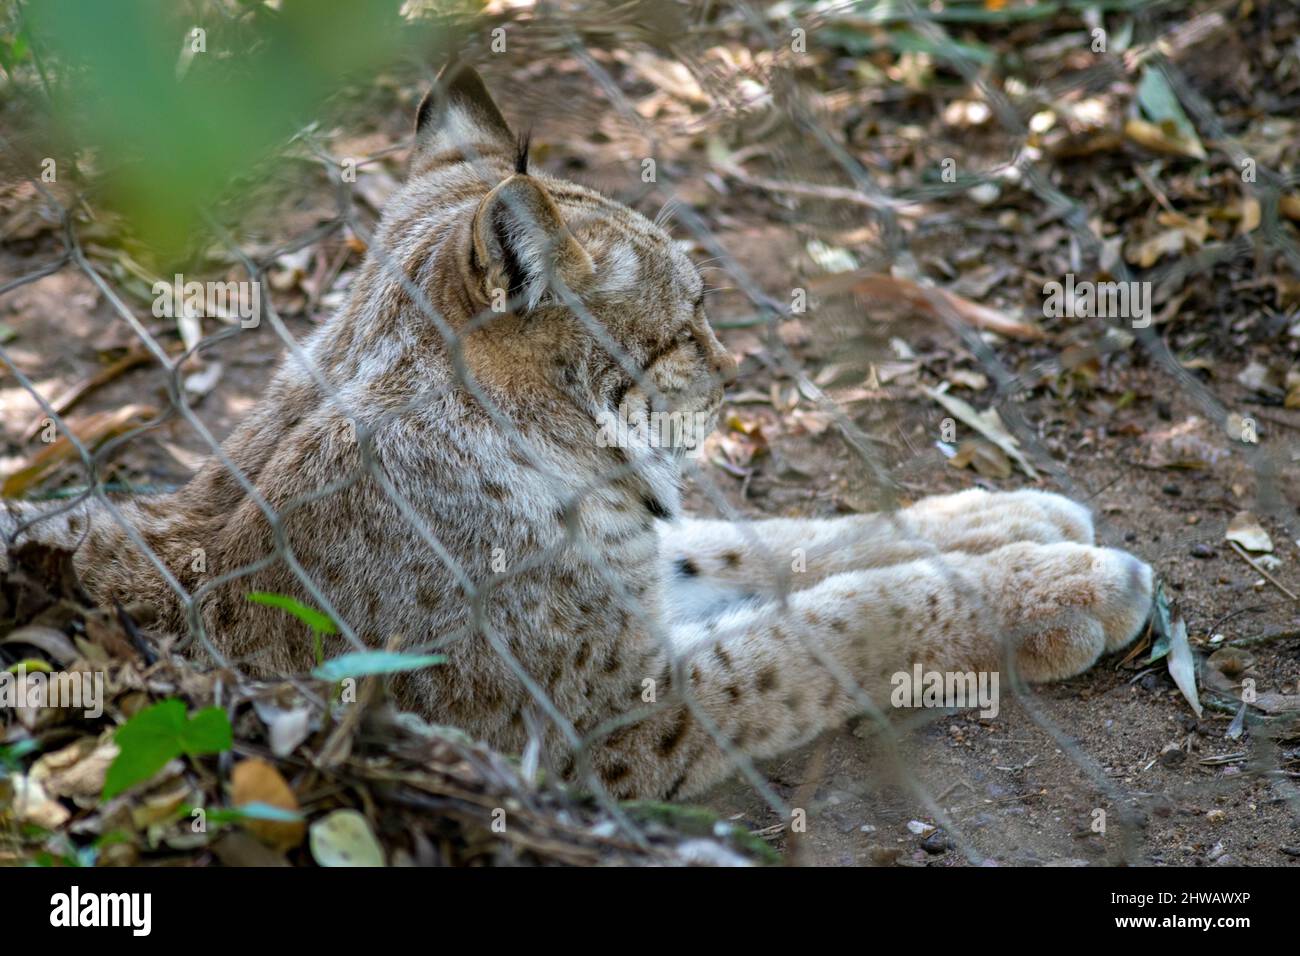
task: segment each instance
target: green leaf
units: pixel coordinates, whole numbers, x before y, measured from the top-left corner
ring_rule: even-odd
[[[107,771],[102,798],[108,799],[136,784],[149,779],[173,759],[184,754],[194,756],[222,752],[233,745],[232,731],[226,713],[221,708],[209,708],[197,712],[192,719],[187,716],[185,703],[172,697],[142,711],[117,730],[115,737],[120,752]]]
[[[1162,71],[1151,65],[1146,65],[1143,69],[1137,92],[1138,103],[1149,120],[1157,124],[1171,126],[1179,139],[1201,160],[1207,157],[1194,126],[1184,111],[1175,92]]]
[[[339,631],[329,616],[313,608],[305,606],[291,598],[283,595],[264,592],[253,592],[246,595],[246,599],[255,603],[278,608],[292,614],[303,622],[316,634],[333,634]]]
[[[9,772],[16,772],[21,769],[23,758],[30,754],[38,751],[40,744],[34,739],[29,738],[20,740],[12,744],[0,746],[0,771]]]
[[[346,654],[326,662],[312,671],[312,676],[326,681],[336,681],[344,678],[409,671],[441,664],[446,661],[445,655],[416,655],[385,651],[371,651]]]
[[[24,675],[29,672],[34,672],[53,673],[53,669],[47,662],[37,659],[25,659],[17,662],[6,668],[7,672],[19,675]]]
[[[1153,628],[1155,632],[1155,638],[1150,655],[1146,663],[1150,665],[1167,655],[1170,649],[1172,632],[1170,607],[1161,582],[1157,582],[1154,601],[1155,611],[1153,618]]]
[[[184,726],[181,738],[182,752],[191,756],[218,753],[231,748],[233,744],[232,729],[225,711],[217,707],[199,710]]]
[[[229,808],[213,808],[206,811],[208,823],[230,823],[248,820],[268,820],[282,822],[301,822],[304,818],[301,812],[279,807],[260,801],[256,801]]]
[[[906,30],[893,32],[890,36],[891,46],[898,52],[919,52],[929,54],[945,62],[955,62],[961,58],[985,65],[996,62],[997,52],[985,45],[973,42],[958,42],[946,39],[941,42],[936,42],[917,32]]]

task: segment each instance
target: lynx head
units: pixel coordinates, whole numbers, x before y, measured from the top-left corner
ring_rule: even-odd
[[[698,417],[714,414],[736,365],[714,335],[704,310],[704,286],[697,269],[663,229],[627,207],[587,188],[529,169],[526,139],[516,139],[476,71],[454,64],[444,69],[435,88],[420,104],[407,184],[391,203],[382,229],[390,248],[406,248],[407,274],[422,288],[459,339],[467,365],[494,397],[517,410],[522,403],[560,405],[581,416],[588,426],[621,409],[633,420],[650,410]]]

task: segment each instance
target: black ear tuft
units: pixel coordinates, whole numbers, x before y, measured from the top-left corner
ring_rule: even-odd
[[[418,108],[415,126],[417,135],[426,129],[434,112],[435,100],[435,94],[431,91],[422,98]]]
[[[523,175],[528,175],[528,168],[529,152],[531,136],[531,129],[523,134],[518,139],[514,166],[516,173]]]

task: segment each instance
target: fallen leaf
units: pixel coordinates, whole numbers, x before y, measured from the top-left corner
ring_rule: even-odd
[[[964,423],[974,429],[999,448],[1010,458],[1033,480],[1039,477],[1037,471],[1020,450],[1018,442],[1005,428],[996,410],[992,408],[979,412],[962,400],[946,393],[946,383],[939,389],[923,388],[926,393]]]
[[[202,368],[186,376],[183,383],[184,389],[194,397],[201,397],[209,393],[215,386],[221,377],[223,370],[222,363],[213,361],[208,363]]]
[[[1253,197],[1247,196],[1241,200],[1240,214],[1241,218],[1238,224],[1237,235],[1244,235],[1252,232],[1259,227],[1262,217],[1262,207],[1260,202]]]
[[[141,343],[133,343],[128,349],[125,355],[85,380],[80,382],[58,396],[50,402],[51,409],[64,417],[69,410],[91,392],[115,380],[127,372],[140,365],[150,363],[154,357],[152,352]],[[21,436],[24,442],[29,441],[38,434],[44,425],[46,417],[43,411],[28,427]]]
[[[1252,669],[1255,663],[1254,657],[1245,650],[1229,646],[1225,646],[1218,649],[1207,658],[1203,672],[1204,683],[1207,688],[1226,695],[1239,697],[1243,679],[1252,675]]]
[[[71,816],[70,811],[47,793],[40,782],[25,774],[15,774],[0,782],[0,806],[6,806],[20,822],[29,823],[52,831],[67,822]]]
[[[355,810],[343,809],[333,812],[311,824],[310,829],[310,847],[313,858],[321,867],[382,867],[386,865],[383,853],[366,818]]]
[[[1228,525],[1225,535],[1226,540],[1235,542],[1247,550],[1254,552],[1272,552],[1274,546],[1267,532],[1251,512],[1243,511],[1235,515]]]
[[[103,790],[105,778],[109,767],[120,750],[107,733],[103,738],[86,737],[58,750],[44,754],[32,765],[30,776],[42,784],[50,795],[77,798],[96,798]]]
[[[1227,449],[1212,441],[1214,431],[1205,420],[1194,415],[1170,427],[1149,432],[1144,438],[1148,449],[1144,457],[1150,467],[1178,469],[1203,469],[1212,467],[1227,459],[1230,454]]]
[[[261,758],[250,758],[236,765],[231,774],[233,804],[238,807],[254,804],[264,804],[294,813],[299,813],[299,804],[293,790],[274,766]],[[241,821],[242,825],[266,844],[274,849],[284,851],[300,845],[306,832],[306,822],[249,817]]]
[[[94,413],[76,422],[67,424],[82,445],[93,451],[101,442],[124,432],[157,414],[155,407],[139,404],[130,404],[114,410]],[[21,497],[61,464],[79,457],[79,452],[66,435],[60,433],[55,441],[34,454],[28,464],[5,479],[0,492],[5,497]]]
[[[922,286],[912,281],[885,274],[857,271],[850,273],[818,277],[808,283],[812,290],[824,295],[850,291],[860,297],[882,299],[906,304],[917,312],[941,321],[953,315],[966,324],[1020,340],[1041,340],[1045,333],[1034,325],[1013,319],[997,310],[968,300],[941,288]]]
[[[306,706],[287,708],[267,701],[257,700],[254,704],[255,711],[267,727],[270,746],[273,754],[278,757],[285,757],[294,751],[309,735],[313,729],[312,710]]]
[[[960,444],[955,455],[947,461],[949,465],[956,468],[972,467],[978,474],[988,478],[1003,479],[1010,477],[1013,469],[1010,460],[1001,449],[989,442],[978,439],[967,439]]]
[[[1203,709],[1198,697],[1195,660],[1188,641],[1185,622],[1180,616],[1172,624],[1170,635],[1170,646],[1167,662],[1168,671],[1185,698],[1191,706],[1198,718],[1202,715]]]
[[[988,387],[988,377],[981,372],[961,369],[950,369],[945,376],[945,380],[949,382],[955,387],[964,388],[973,391],[981,391]]]
[[[11,644],[23,644],[38,648],[62,666],[70,664],[79,656],[76,647],[66,634],[53,628],[36,625],[28,625],[19,628],[0,639],[0,645]]]
[[[192,794],[190,787],[182,780],[169,789],[144,795],[142,799],[132,801],[130,809],[133,824],[139,830],[147,830],[175,819],[178,811],[190,801]]]
[[[1171,228],[1162,231],[1130,247],[1125,257],[1128,261],[1142,268],[1148,268],[1167,255],[1181,255],[1187,243],[1186,232],[1181,228]]]
[[[1155,64],[1147,64],[1143,69],[1136,93],[1138,103],[1142,111],[1168,138],[1170,142],[1180,144],[1184,155],[1198,159],[1206,159],[1206,153],[1195,128],[1180,104],[1177,94],[1162,71]]]
[[[1124,134],[1128,139],[1153,152],[1195,158],[1203,158],[1204,150],[1199,143],[1190,143],[1180,138],[1175,128],[1167,124],[1155,124],[1136,118],[1130,118],[1124,124]]]

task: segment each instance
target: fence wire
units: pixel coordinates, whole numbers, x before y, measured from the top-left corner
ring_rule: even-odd
[[[1060,222],[1068,229],[1078,272],[1103,262],[1117,282],[1152,282],[1167,301],[1190,279],[1228,261],[1249,269],[1274,254],[1300,275],[1300,249],[1280,211],[1297,178],[1287,170],[1269,169],[1232,136],[1180,62],[1196,30],[1226,33],[1233,2],[1194,5],[1186,23],[1156,28],[1177,3],[1108,3],[1083,16],[1077,42],[1086,48],[1098,9],[1133,18],[1134,35],[1124,54],[1096,55],[1085,69],[1066,68],[1041,89],[1015,90],[953,36],[940,6],[902,1],[763,6],[740,3],[663,5],[683,32],[670,38],[641,21],[646,5],[593,6],[565,3],[503,9],[489,22],[464,22],[461,59],[484,66],[490,77],[508,77],[550,57],[575,63],[606,112],[643,140],[657,171],[650,183],[630,178],[623,197],[640,209],[670,208],[676,234],[690,240],[754,312],[743,324],[762,335],[764,370],[791,383],[832,425],[880,510],[892,511],[911,487],[884,455],[883,444],[831,395],[777,331],[785,320],[814,318],[778,295],[746,265],[746,251],[720,238],[686,184],[675,178],[674,147],[638,107],[635,76],[622,56],[647,52],[682,69],[710,101],[690,122],[694,134],[751,139],[719,166],[719,192],[760,197],[776,219],[806,236],[831,234],[851,219],[874,231],[870,270],[916,280],[926,307],[976,360],[995,388],[991,404],[1030,460],[1049,463],[1054,457],[1023,409],[1037,384],[1009,368],[998,349],[922,272],[911,244],[936,206],[968,197],[978,187],[1017,184],[1041,209],[1040,223]],[[191,358],[239,334],[237,327],[210,333],[178,355],[169,351],[85,248],[84,193],[64,203],[35,176],[31,180],[61,231],[62,252],[53,261],[0,284],[0,296],[68,269],[86,277],[166,375],[169,407],[156,418],[91,448],[2,345],[0,360],[75,449],[85,473],[85,488],[10,536],[94,500],[107,510],[184,604],[193,640],[221,667],[238,674],[241,661],[226,658],[205,632],[201,603],[224,586],[282,561],[293,572],[308,599],[337,622],[344,640],[360,651],[368,645],[295,555],[283,529],[285,516],[368,478],[377,484],[435,558],[450,571],[475,610],[471,627],[410,649],[445,650],[471,635],[486,640],[533,699],[546,726],[533,725],[538,738],[556,734],[576,756],[577,776],[636,842],[646,839],[592,769],[588,755],[607,735],[654,712],[657,705],[615,716],[586,734],[579,731],[488,621],[484,608],[493,588],[572,549],[588,555],[622,609],[641,616],[642,606],[578,530],[576,509],[596,488],[573,489],[571,476],[557,472],[472,378],[459,336],[371,231],[325,135],[310,126],[289,145],[288,153],[316,164],[334,190],[335,212],[331,218],[256,254],[243,247],[235,229],[205,215],[212,234],[253,283],[265,285],[280,258],[331,239],[354,236],[408,296],[450,349],[456,387],[470,393],[517,452],[570,507],[566,539],[479,586],[375,461],[376,426],[435,399],[428,393],[365,420],[296,339],[268,294],[261,311],[291,361],[306,371],[324,399],[355,424],[362,465],[348,477],[274,508],[233,460],[191,404],[181,377]],[[1141,70],[1157,71],[1186,109],[1214,159],[1238,169],[1254,164],[1258,174],[1242,184],[1260,205],[1260,227],[1229,242],[1207,244],[1136,275],[1121,256],[1108,255],[1085,196],[1072,195],[1033,140],[1029,116],[1070,93],[1133,83]],[[955,71],[966,86],[953,94],[985,104],[1010,145],[1006,158],[983,169],[958,156],[954,179],[937,179],[926,170],[883,183],[826,109],[795,38],[814,43],[818,32],[848,19],[875,26],[906,26],[935,61]],[[184,422],[263,513],[275,535],[275,549],[256,562],[215,575],[194,591],[187,590],[119,508],[103,477],[107,463],[126,445],[176,418]],[[902,740],[935,716],[893,717],[817,644],[799,632],[804,648],[854,699],[915,800],[972,864],[988,860],[987,840],[974,837],[907,763]],[[1005,670],[1027,715],[1116,811],[1119,861],[1138,862],[1142,854],[1131,794],[1054,718],[1008,657]],[[800,808],[814,818],[828,803],[814,797],[817,780],[804,781],[793,805],[693,699],[683,657],[674,656],[673,687],[765,805],[784,823]],[[1228,426],[1243,417],[1179,361],[1155,323],[1132,329],[1132,344],[1211,422]],[[1289,527],[1285,498],[1276,485],[1292,453],[1282,442],[1233,444],[1257,477],[1256,510]],[[549,288],[640,387],[654,396],[654,384],[556,275]],[[754,551],[765,549],[719,482],[721,470],[687,459],[688,479],[720,517],[733,521]],[[1266,769],[1296,820],[1300,799],[1276,751]],[[723,68],[709,50],[725,37],[754,53],[751,63]],[[1084,502],[1097,493],[1058,467],[1054,489]],[[767,553],[775,577],[788,592],[791,577],[781,556]],[[358,171],[381,164],[392,148],[356,161]],[[497,317],[487,309],[466,326],[466,333]],[[505,49],[494,46],[488,27],[506,30]],[[483,165],[485,186],[496,186],[497,174]],[[654,637],[670,650],[669,633]],[[496,96],[510,114],[510,96]]]

